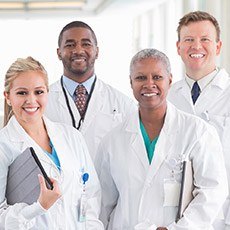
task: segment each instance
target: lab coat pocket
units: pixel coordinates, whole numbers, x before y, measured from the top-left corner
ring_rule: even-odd
[[[164,179],[164,202],[163,206],[165,207],[174,206],[178,206],[179,202],[180,188],[181,186],[179,182],[178,182],[174,179]]]
[[[97,127],[97,132],[93,134],[95,135],[94,138],[95,138],[97,143],[99,143],[100,142],[102,137],[113,128],[117,126],[122,120],[122,114],[120,113],[115,112],[113,113],[108,114],[104,113],[99,113],[96,118],[94,124],[94,129],[96,130]]]

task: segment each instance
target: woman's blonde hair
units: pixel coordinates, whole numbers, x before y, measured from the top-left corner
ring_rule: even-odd
[[[5,77],[4,88],[5,93],[9,94],[10,90],[12,86],[12,82],[22,73],[24,73],[28,71],[37,71],[42,73],[44,77],[45,84],[48,91],[48,77],[47,72],[41,63],[29,56],[30,57],[24,58],[26,59],[20,58],[19,58],[13,63],[11,65],[7,71]],[[6,125],[10,118],[13,114],[12,108],[7,102],[5,98],[4,103],[4,126]]]

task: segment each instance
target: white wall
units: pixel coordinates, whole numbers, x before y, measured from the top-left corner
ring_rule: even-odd
[[[136,4],[129,7],[118,8],[106,11],[96,17],[79,18],[74,16],[62,18],[40,19],[34,19],[0,20],[1,36],[0,41],[0,49],[1,53],[0,60],[1,64],[0,73],[0,99],[3,95],[4,77],[5,73],[12,62],[18,57],[23,57],[32,56],[40,61],[46,68],[49,74],[50,84],[58,79],[62,74],[62,65],[56,56],[57,40],[60,30],[69,22],[75,20],[82,20],[89,24],[94,30],[98,38],[100,52],[98,60],[96,62],[96,73],[98,77],[117,88],[126,94],[132,97],[129,81],[129,63],[132,56],[141,49],[151,47],[157,48],[167,54],[171,62],[174,81],[179,80],[183,75],[183,66],[179,56],[177,54],[175,45],[177,38],[176,30],[179,19],[186,13],[193,10],[206,10],[214,15],[220,22],[224,44],[219,62],[221,66],[225,66],[228,71],[230,71],[229,63],[230,47],[229,38],[230,34],[228,27],[230,16],[228,12],[230,5],[230,0],[157,0],[135,0]],[[0,113],[4,104],[0,101]]]

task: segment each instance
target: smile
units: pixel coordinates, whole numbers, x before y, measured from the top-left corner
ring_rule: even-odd
[[[140,95],[143,95],[141,96],[150,97],[159,95],[159,93],[144,93]]]
[[[86,58],[82,57],[74,57],[70,60],[77,62],[81,62],[86,61]]]
[[[202,58],[206,55],[202,54],[190,54],[189,56],[192,58]]]
[[[35,112],[40,108],[36,107],[34,108],[23,108],[25,111],[30,112]]]

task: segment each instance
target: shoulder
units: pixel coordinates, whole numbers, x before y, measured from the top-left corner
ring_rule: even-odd
[[[181,80],[174,82],[171,86],[170,91],[179,89],[185,85],[186,83],[185,79],[181,79]]]
[[[53,83],[49,86],[49,92],[51,92],[60,91],[61,89],[61,83],[60,78],[59,80]]]
[[[189,113],[187,113],[175,107],[174,105],[170,104],[171,110],[171,114],[174,113],[177,118],[177,122],[176,122],[179,127],[181,131],[189,133],[190,132],[197,135],[202,136],[204,132],[209,132],[213,134],[214,135],[218,134],[217,133],[214,127],[206,122],[204,120],[197,116]]]

